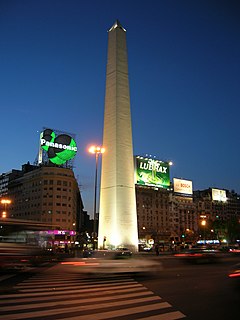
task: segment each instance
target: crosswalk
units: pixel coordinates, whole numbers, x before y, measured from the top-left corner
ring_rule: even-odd
[[[45,319],[52,320],[58,319],[85,320],[118,319],[137,320],[171,320],[185,318],[184,314],[177,310],[167,302],[139,283],[129,276],[114,277],[91,278],[87,279],[81,278],[78,274],[64,273],[57,269],[52,269],[52,273],[47,271],[32,276],[15,286],[13,292],[1,295],[0,306],[0,319],[9,320],[15,320],[19,319],[30,320],[41,320]]]

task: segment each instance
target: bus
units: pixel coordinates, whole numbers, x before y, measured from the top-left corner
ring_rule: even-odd
[[[42,235],[44,230],[48,230],[54,226],[34,221],[15,219],[7,218],[0,221],[0,270],[11,269],[17,270],[22,269],[28,267],[37,266],[49,259],[49,252],[47,251],[45,246],[46,240]],[[58,228],[55,225],[54,228]]]

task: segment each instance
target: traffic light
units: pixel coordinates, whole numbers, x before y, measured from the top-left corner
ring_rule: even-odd
[[[7,215],[6,211],[3,211],[2,214],[2,218],[6,218],[7,216]]]

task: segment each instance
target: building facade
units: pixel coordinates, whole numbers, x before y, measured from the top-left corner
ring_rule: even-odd
[[[194,200],[197,206],[198,215],[205,215],[209,219],[213,221],[219,219],[225,221],[229,220],[236,217],[240,218],[240,195],[239,195],[233,191],[225,190],[226,198],[217,200],[215,198],[214,200],[213,191],[215,189],[210,188],[203,190],[194,191]]]
[[[192,196],[188,196],[174,192],[173,188],[163,188],[135,185],[138,231],[139,243],[145,244],[164,243],[195,242],[201,238],[216,239],[222,240],[227,238],[233,241],[240,238],[240,196],[233,191],[223,190],[224,197],[216,200],[213,191],[220,190],[210,188],[193,192]],[[22,166],[22,170],[14,170],[0,175],[0,198],[9,198],[12,202],[7,207],[7,218],[19,219],[44,223],[60,230],[74,230],[80,234],[85,233],[91,234],[93,230],[93,224],[84,208],[78,184],[71,169],[52,166],[36,166],[28,163]],[[206,225],[201,225],[204,220]]]
[[[226,241],[235,242],[237,239],[240,240],[240,195],[233,191],[210,188],[203,190],[194,191],[194,203],[195,201],[198,217],[198,221],[199,233],[208,237],[213,237],[221,241],[226,240]],[[205,220],[204,224],[201,223]]]
[[[238,231],[240,227],[240,196],[235,192],[226,190],[226,201],[213,200],[211,188],[200,191],[194,191],[192,196],[180,195],[174,192],[172,188],[168,189],[151,187],[145,187],[136,185],[136,196],[138,221],[139,239],[141,244],[162,243],[172,243],[187,242],[191,243],[203,239],[217,239],[221,241],[225,238],[233,239],[237,238],[240,239],[240,234]],[[231,223],[236,225],[230,229]],[[204,220],[205,224],[201,224]]]
[[[52,166],[36,166],[28,164],[22,165],[22,170],[14,171],[7,174],[2,174],[0,180],[2,187],[0,196],[6,196],[10,198],[12,202],[8,209],[8,218],[30,220],[40,222],[44,222],[63,230],[73,230],[78,231],[80,228],[83,205],[77,181],[71,169]]]
[[[138,216],[138,221],[139,239],[143,242],[154,240],[154,242],[164,242],[168,243],[173,241],[177,242],[181,241],[182,236],[190,239],[196,235],[198,230],[197,223],[197,214],[195,204],[193,198],[175,195],[172,189],[157,188],[151,187],[144,187],[136,185],[137,212]]]

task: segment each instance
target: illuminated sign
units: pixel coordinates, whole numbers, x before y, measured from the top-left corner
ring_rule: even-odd
[[[77,146],[75,140],[70,136],[66,134],[60,134],[57,136],[53,130],[49,129],[45,129],[40,135],[40,142],[42,149],[46,151],[47,152],[49,161],[57,165],[61,165],[74,158],[77,152]]]
[[[72,230],[49,230],[47,231],[40,231],[40,234],[58,235],[76,235],[76,231]]]
[[[135,183],[140,185],[144,185],[160,187],[168,188],[170,185],[169,163],[165,162],[153,159],[140,157],[136,157],[135,160]]]
[[[225,190],[216,189],[212,189],[212,200],[217,201],[225,202],[227,201],[226,192]]]
[[[68,230],[48,230],[48,234],[60,235],[64,235],[68,234],[71,235],[76,235],[76,231]]]
[[[188,195],[192,195],[193,194],[192,181],[188,180],[184,180],[175,178],[173,179],[174,187],[174,192]]]

